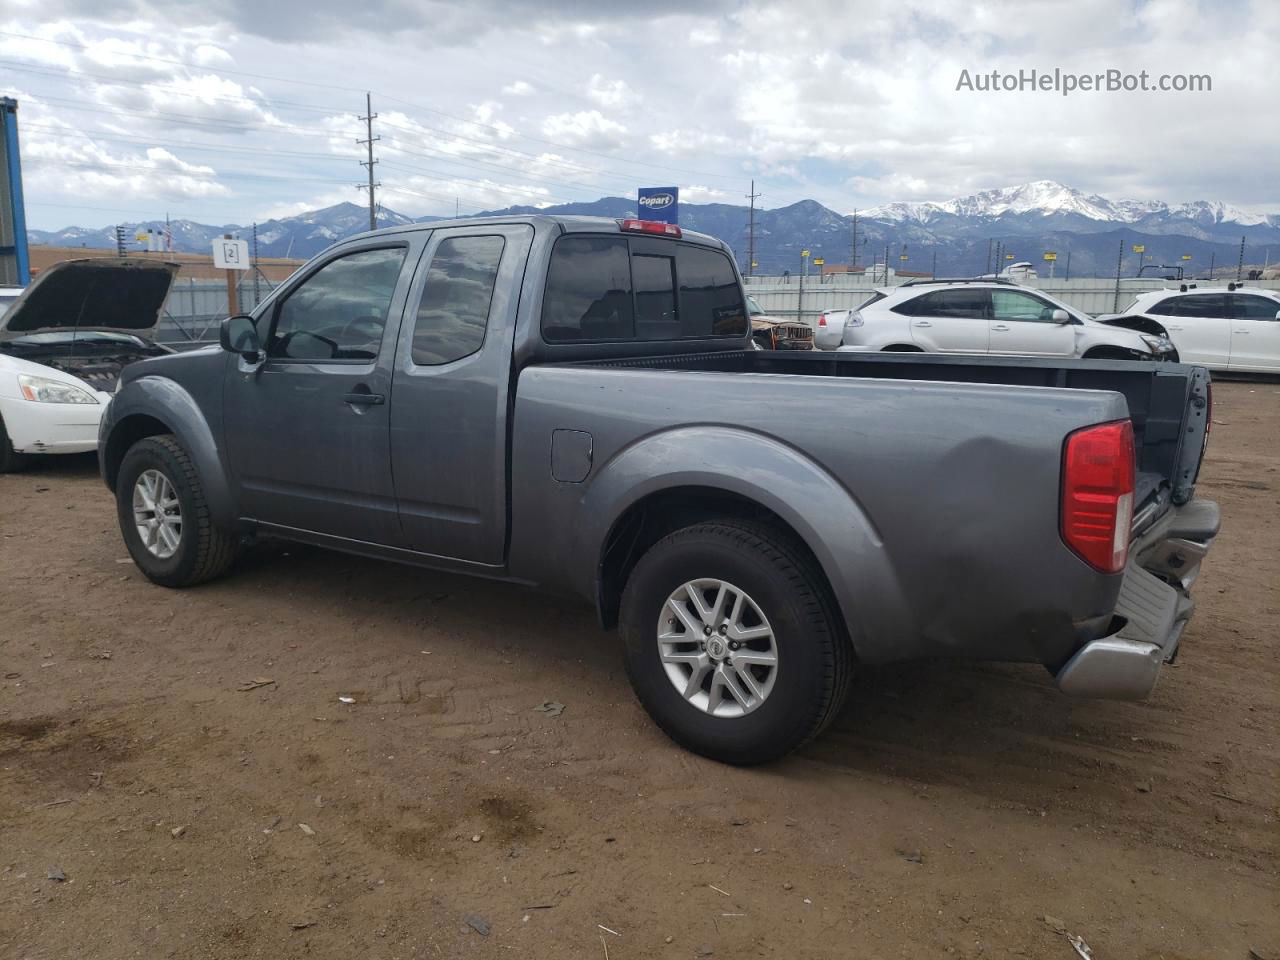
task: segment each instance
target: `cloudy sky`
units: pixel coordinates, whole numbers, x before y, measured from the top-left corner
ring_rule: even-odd
[[[942,199],[1035,179],[1053,179],[1109,197],[1171,201],[1221,200],[1254,212],[1280,212],[1276,171],[1280,169],[1280,4],[1270,0],[1085,0],[971,4],[928,0],[793,0],[781,4],[732,0],[466,0],[112,0],[0,0],[0,92],[19,98],[29,224],[42,229],[174,216],[216,223],[245,223],[347,200],[363,203],[360,135],[365,92],[372,90],[381,201],[411,216],[633,193],[638,185],[680,185],[685,200],[742,202],[753,177],[766,208],[812,197],[843,213],[894,200]],[[956,89],[962,72],[1035,70],[1210,75],[1211,92],[985,92]]]

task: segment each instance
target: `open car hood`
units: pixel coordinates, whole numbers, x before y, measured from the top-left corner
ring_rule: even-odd
[[[111,257],[64,261],[42,271],[13,303],[0,320],[0,341],[38,332],[82,330],[122,332],[146,336],[154,331],[160,319],[165,301],[179,266],[175,263],[141,259]]]

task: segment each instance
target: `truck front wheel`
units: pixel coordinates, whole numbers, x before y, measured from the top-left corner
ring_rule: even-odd
[[[135,563],[151,581],[166,586],[182,588],[217,577],[231,565],[237,550],[237,538],[216,526],[212,520],[198,472],[188,453],[172,435],[156,435],[139,440],[126,452],[120,467],[116,487],[118,517],[123,539]]]
[[[628,674],[639,700],[659,726],[676,742],[699,754],[727,763],[750,765],[779,759],[820,733],[838,713],[847,692],[853,664],[852,646],[840,626],[822,575],[788,535],[768,525],[735,520],[699,523],[667,535],[641,557],[628,579],[622,598],[620,622]]]

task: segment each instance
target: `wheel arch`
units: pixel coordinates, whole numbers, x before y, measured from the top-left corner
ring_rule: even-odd
[[[236,513],[227,471],[212,429],[195,398],[175,381],[161,377],[142,377],[127,384],[113,400],[99,439],[100,470],[105,483],[114,493],[121,464],[129,449],[142,438],[171,433],[189,454],[199,472],[212,520],[226,529],[234,525]]]
[[[851,493],[835,477],[803,453],[774,438],[736,428],[702,426],[681,428],[649,437],[616,456],[599,470],[580,504],[586,524],[579,540],[582,556],[596,559],[589,574],[601,624],[608,628],[616,622],[619,601],[628,574],[644,551],[673,530],[704,520],[726,517],[762,519],[790,537],[823,579],[845,631],[857,652],[882,631],[882,621],[897,616],[902,595],[875,527]]]

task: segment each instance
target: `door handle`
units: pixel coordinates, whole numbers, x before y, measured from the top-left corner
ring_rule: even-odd
[[[344,401],[350,404],[369,405],[380,405],[386,402],[384,394],[375,394],[370,392],[366,389],[365,391],[359,391],[348,393],[344,395]]]
[[[990,328],[995,331],[1008,331],[1010,328],[1006,325],[1001,324],[999,325],[994,325]]]
[[[1172,330],[1176,330],[1180,331],[1184,329],[1184,327],[1179,325],[1168,325],[1168,329]]]
[[[930,327],[933,325],[927,321],[917,321],[912,325],[919,327]]]
[[[1250,331],[1246,329],[1234,329],[1232,333],[1239,334],[1248,334]]]

